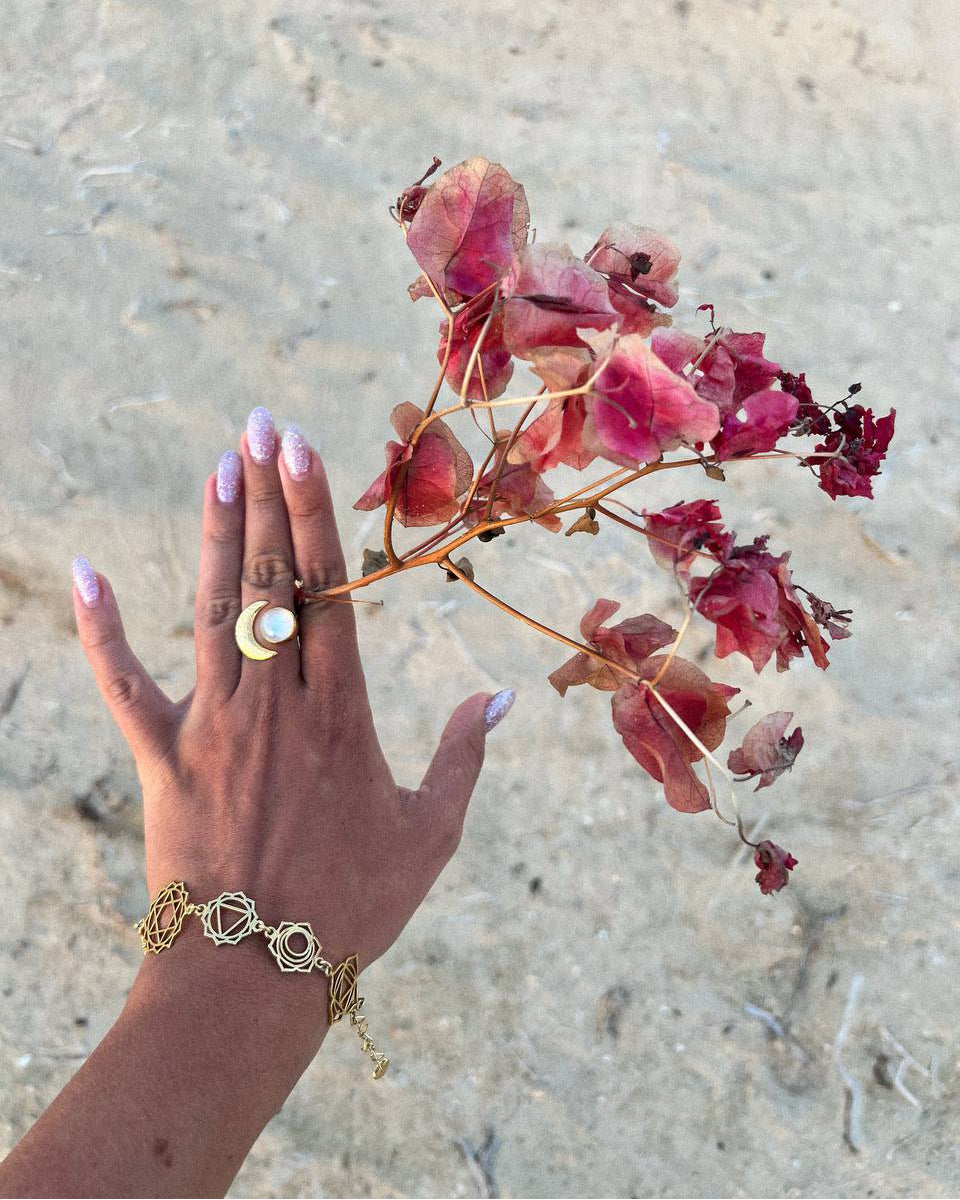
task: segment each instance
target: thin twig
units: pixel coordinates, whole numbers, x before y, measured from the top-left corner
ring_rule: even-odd
[[[863,1086],[849,1071],[842,1059],[842,1053],[856,1010],[864,978],[860,973],[852,978],[841,1023],[834,1040],[833,1051],[834,1064],[845,1088],[844,1139],[853,1153],[859,1153],[862,1145],[862,1137],[860,1124],[863,1102]]]

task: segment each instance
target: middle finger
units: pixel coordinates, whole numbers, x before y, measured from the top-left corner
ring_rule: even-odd
[[[270,605],[278,605],[294,611],[294,563],[289,521],[277,463],[278,441],[272,416],[265,407],[257,407],[250,414],[241,444],[243,463],[245,508],[243,570],[241,581],[241,594],[244,608],[257,600],[268,600]],[[274,647],[279,652],[277,658],[265,662],[244,658],[243,675],[255,674],[261,679],[265,671],[273,675],[279,670],[286,676],[299,677],[299,646],[296,638]]]

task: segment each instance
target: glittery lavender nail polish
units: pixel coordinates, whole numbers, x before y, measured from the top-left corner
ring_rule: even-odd
[[[248,418],[246,431],[249,448],[252,458],[257,462],[263,464],[269,462],[274,452],[276,439],[274,420],[269,410],[261,405],[251,411]]]
[[[238,498],[242,476],[242,460],[237,452],[229,450],[222,455],[218,464],[216,485],[217,497],[221,503],[228,504],[235,502]]]
[[[86,607],[93,607],[98,604],[101,596],[100,585],[95,572],[87,558],[83,556],[77,556],[72,563],[72,574],[74,583]]]
[[[516,697],[516,691],[512,688],[507,688],[500,691],[491,698],[484,711],[484,726],[489,733],[506,715],[514,704]]]
[[[282,451],[285,464],[288,472],[294,480],[303,480],[309,472],[311,460],[311,449],[307,440],[298,426],[290,424],[285,430],[282,437]]]

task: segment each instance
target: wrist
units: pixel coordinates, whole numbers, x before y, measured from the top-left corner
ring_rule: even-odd
[[[280,1044],[293,1049],[301,1049],[309,1061],[318,1049],[328,1028],[328,981],[322,973],[282,973],[261,936],[251,935],[235,945],[218,946],[203,935],[198,921],[188,919],[173,945],[158,954],[146,953],[128,1000],[128,1008],[176,1009],[193,1021],[222,1031],[242,1044],[263,1039],[273,1048]]]

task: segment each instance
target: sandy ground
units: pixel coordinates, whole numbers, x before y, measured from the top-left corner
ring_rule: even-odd
[[[143,909],[140,802],[131,760],[100,703],[73,631],[67,564],[81,551],[114,580],[134,646],[173,695],[192,682],[191,614],[201,481],[260,401],[323,443],[353,564],[377,533],[350,504],[380,468],[390,406],[430,391],[437,312],[403,292],[415,272],[385,207],[437,152],[449,165],[475,152],[504,162],[526,186],[538,233],[585,251],[608,220],[634,219],[665,230],[684,250],[680,323],[708,299],[728,325],[768,330],[770,353],[832,398],[858,379],[877,410],[900,409],[896,446],[875,501],[830,502],[802,472],[770,465],[731,470],[728,485],[668,479],[634,494],[637,505],[716,495],[734,526],[792,550],[796,578],[855,614],[855,637],[837,646],[827,675],[806,667],[757,679],[730,659],[713,674],[746,688],[760,711],[795,709],[808,741],[794,774],[746,804],[747,816],[802,860],[788,891],[761,899],[748,860],[715,819],[674,814],[620,746],[600,695],[581,688],[561,702],[544,680],[564,655],[431,572],[381,589],[387,606],[360,622],[378,724],[400,780],[417,781],[448,710],[472,689],[515,683],[521,699],[492,742],[461,853],[398,945],[368,973],[365,994],[396,1067],[379,1087],[367,1083],[353,1038],[338,1030],[255,1148],[232,1189],[239,1196],[950,1196],[960,1191],[959,873],[956,862],[958,536],[956,23],[950,0],[650,0],[645,4],[384,2],[7,0],[0,60],[0,929],[0,1150],[17,1140],[110,1025],[139,960],[131,922]],[[473,554],[478,570],[520,606],[570,630],[598,594],[676,619],[677,597],[627,531],[607,527],[596,541],[525,530]],[[859,1119],[845,1121],[844,1071],[863,1101]]]

